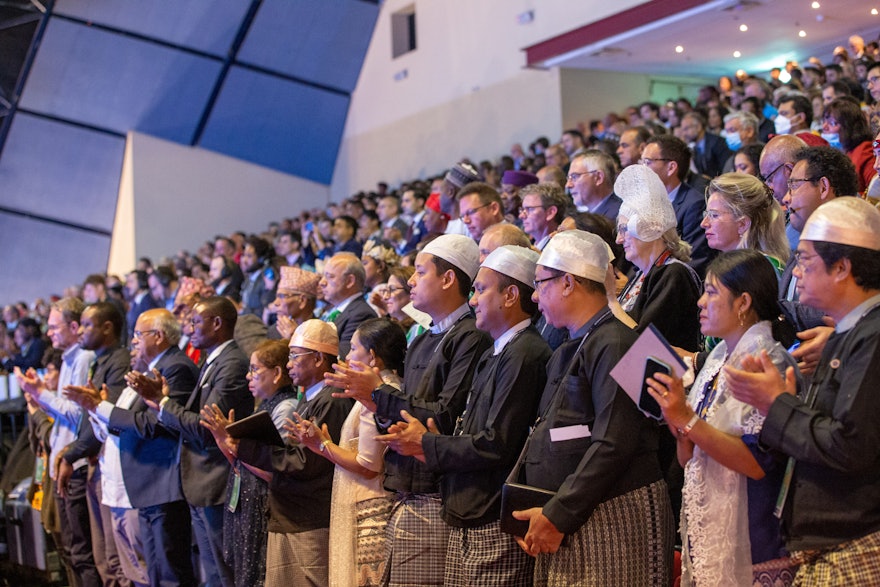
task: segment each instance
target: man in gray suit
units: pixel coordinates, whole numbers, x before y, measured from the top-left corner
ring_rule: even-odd
[[[193,307],[191,344],[208,356],[199,375],[198,383],[184,404],[173,398],[177,395],[164,380],[138,374],[129,377],[129,383],[153,409],[159,409],[158,422],[180,435],[180,466],[183,494],[188,504],[201,562],[205,572],[204,583],[213,587],[232,583],[232,571],[223,561],[222,530],[226,483],[230,467],[208,430],[199,425],[199,412],[206,405],[216,404],[225,415],[233,408],[237,417],[242,418],[251,414],[255,405],[247,387],[248,360],[232,338],[238,313],[229,299],[216,296],[201,301]]]

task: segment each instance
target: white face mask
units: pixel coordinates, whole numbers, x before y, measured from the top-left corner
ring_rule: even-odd
[[[821,137],[827,141],[832,148],[839,150],[843,150],[843,148],[839,137],[839,133],[825,133],[821,133]]]
[[[725,137],[727,143],[730,150],[737,151],[742,145],[741,137],[739,132],[734,132],[732,133],[728,133]]]
[[[782,115],[778,115],[774,122],[776,134],[783,135],[788,134],[791,130],[792,126],[792,122],[789,118]]]

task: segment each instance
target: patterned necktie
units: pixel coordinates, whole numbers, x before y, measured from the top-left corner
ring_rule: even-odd
[[[340,310],[334,308],[334,309],[326,313],[321,319],[325,322],[333,322],[340,313]]]

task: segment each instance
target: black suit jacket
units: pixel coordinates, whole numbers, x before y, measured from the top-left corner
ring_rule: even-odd
[[[712,178],[722,174],[724,166],[728,159],[733,155],[732,151],[728,148],[726,140],[717,135],[706,132],[704,136],[704,142],[702,150],[697,145],[694,149],[694,162],[695,166],[700,173]]]
[[[612,192],[612,194],[599,206],[594,210],[592,212],[603,215],[610,219],[616,226],[618,216],[622,200],[619,196]]]
[[[336,324],[339,337],[339,357],[344,359],[347,355],[351,346],[350,342],[353,335],[356,330],[361,323],[368,319],[376,317],[376,314],[363,298],[359,297],[353,300],[345,309],[332,320]]]
[[[682,239],[691,245],[692,249],[690,266],[695,269],[701,279],[705,277],[706,268],[717,253],[708,246],[704,230],[700,225],[707,206],[703,195],[686,183],[682,183],[672,203],[677,221],[677,230]]]
[[[167,429],[159,423],[157,413],[149,408],[139,395],[129,409],[114,407],[110,416],[108,428],[110,432],[119,436],[121,466],[127,494],[133,507],[142,508],[183,500],[180,476],[180,464],[178,456],[179,438],[177,434]],[[156,364],[156,368],[166,380],[171,390],[171,398],[182,404],[187,401],[189,393],[180,390],[192,389],[197,385],[199,370],[178,346],[171,346]]]
[[[244,418],[253,412],[254,400],[247,387],[246,377],[249,366],[248,359],[233,340],[226,346],[215,360],[204,365],[199,376],[201,383],[196,385],[184,404],[172,399],[166,402],[159,416],[159,422],[180,434],[180,467],[183,492],[188,504],[197,507],[221,505],[225,502],[226,484],[230,468],[228,461],[217,446],[211,433],[199,424],[201,408],[209,404],[216,404],[225,415],[234,408],[236,419]]]

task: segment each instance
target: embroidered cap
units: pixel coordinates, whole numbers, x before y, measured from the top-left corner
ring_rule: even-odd
[[[280,270],[281,274],[281,279],[278,286],[278,291],[284,293],[299,293],[318,298],[318,284],[320,280],[320,276],[313,272],[307,271],[295,266],[281,266]]]
[[[847,196],[835,198],[819,206],[809,217],[801,234],[801,240],[817,241],[842,244],[880,251],[880,211],[861,198]]]
[[[315,319],[311,319],[304,322],[297,327],[292,336],[289,345],[294,347],[298,347],[325,353],[333,356],[337,356],[339,351],[339,342],[335,324]]]
[[[470,237],[454,234],[446,234],[438,237],[427,244],[421,252],[430,254],[445,260],[461,270],[473,281],[479,268],[479,247]]]
[[[604,284],[608,266],[614,257],[609,246],[602,238],[594,234],[578,230],[568,230],[557,234],[547,243],[536,264],[592,280]]]
[[[514,245],[505,245],[495,249],[486,257],[481,266],[498,272],[530,286],[531,287],[535,278],[535,270],[539,254],[534,250]]]

